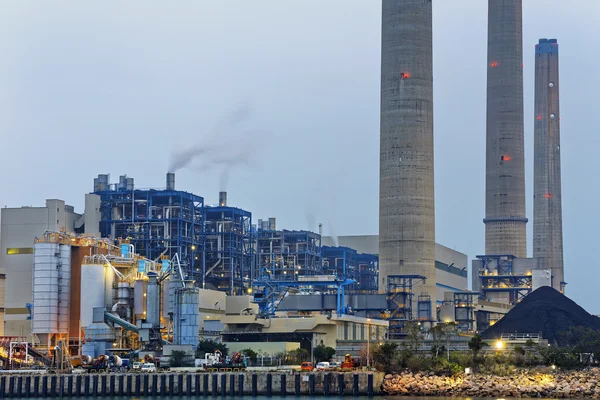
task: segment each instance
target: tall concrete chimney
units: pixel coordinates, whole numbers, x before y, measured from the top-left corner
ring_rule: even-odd
[[[535,48],[535,109],[534,132],[534,215],[533,238],[533,256],[536,260],[537,269],[551,270],[552,276],[552,287],[558,290],[563,290],[564,275],[563,252],[561,180],[559,91],[559,62],[558,45],[556,39],[540,39]]]
[[[166,190],[175,190],[175,174],[171,172],[168,172],[166,175]]]
[[[224,191],[220,191],[219,194],[219,206],[223,207],[227,206],[227,192]]]
[[[519,257],[527,257],[526,238],[526,216],[524,158],[523,76],[522,23],[522,0],[488,0],[488,46],[486,156],[486,187],[485,250],[487,255],[513,255]]]
[[[386,292],[390,276],[405,274],[424,275],[428,280],[413,289],[415,295],[428,294],[435,305],[436,295],[434,185],[433,101],[432,24],[432,0],[382,0],[382,13],[380,160],[379,271],[379,292]]]

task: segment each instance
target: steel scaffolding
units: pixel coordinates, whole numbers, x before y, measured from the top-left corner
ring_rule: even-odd
[[[346,247],[340,247],[322,246],[322,253],[323,270],[325,274],[335,275],[339,277],[356,280],[356,284],[350,285],[347,289],[347,293],[372,293],[377,291],[377,268],[378,256],[369,254],[359,254],[356,250]]]
[[[505,293],[508,299],[508,303],[513,305],[519,302],[528,294],[532,291],[532,274],[517,274],[513,272],[513,261],[515,257],[511,255],[480,255],[475,257],[482,261],[482,266],[479,272],[480,288],[481,292],[484,297],[494,297],[493,293]]]
[[[269,230],[258,229],[256,233],[256,270],[253,276],[267,278],[273,281],[295,280],[299,276],[322,275],[321,260],[321,243],[320,235],[307,231]]]
[[[416,283],[425,281],[427,277],[420,275],[391,275],[387,277],[388,281],[387,293],[390,312],[388,317],[389,325],[388,335],[390,340],[400,339],[405,336],[404,327],[408,321],[413,321],[413,288]]]
[[[238,208],[225,206],[205,207],[204,212],[205,230],[205,268],[204,275],[206,284],[231,295],[239,295],[247,293],[253,279],[253,237],[251,229],[252,225],[251,213]]]
[[[147,189],[141,190],[133,190],[122,186],[110,185],[94,192],[101,197],[100,214],[101,214],[100,229],[102,237],[113,239],[128,239],[135,247],[135,252],[151,260],[156,259],[163,255],[173,256],[178,253],[188,279],[198,280],[201,276],[202,266],[201,254],[204,242],[203,231],[203,216],[204,198],[184,191]]]

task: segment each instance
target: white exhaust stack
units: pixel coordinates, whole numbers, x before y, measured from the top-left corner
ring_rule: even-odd
[[[226,207],[227,205],[227,192],[223,191],[219,192],[219,205],[222,207]]]

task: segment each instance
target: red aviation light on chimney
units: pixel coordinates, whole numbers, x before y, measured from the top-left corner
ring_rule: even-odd
[[[490,67],[494,68],[498,66],[498,62],[496,61],[494,61],[490,63]]]
[[[552,196],[552,194],[548,193],[547,193],[543,196],[547,199],[550,199]]]
[[[411,76],[409,72],[404,72],[400,74],[402,80],[403,79],[409,79]]]
[[[511,160],[511,156],[509,155],[504,155],[502,156],[501,157],[501,161],[509,161]]]
[[[542,120],[543,116],[542,118],[542,115],[538,115],[536,119],[538,120]]]

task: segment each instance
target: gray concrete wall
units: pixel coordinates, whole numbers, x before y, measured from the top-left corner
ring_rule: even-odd
[[[559,65],[558,42],[540,39],[535,51],[535,109],[534,132],[534,215],[533,238],[533,256],[536,260],[538,269],[551,270],[553,288],[560,291],[564,276],[562,221],[562,201],[561,178],[560,143],[559,81]]]
[[[526,238],[526,217],[524,159],[523,72],[522,27],[522,0],[488,0],[488,62],[487,85],[486,182],[486,197],[485,236],[486,255],[513,255],[519,257],[527,257]]]
[[[415,288],[415,292],[429,294],[434,303],[436,297],[434,185],[432,21],[432,5],[430,0],[384,0],[382,4],[381,97],[380,153],[379,276],[379,290],[384,293],[387,289],[387,275],[417,274],[426,276],[427,282]]]

